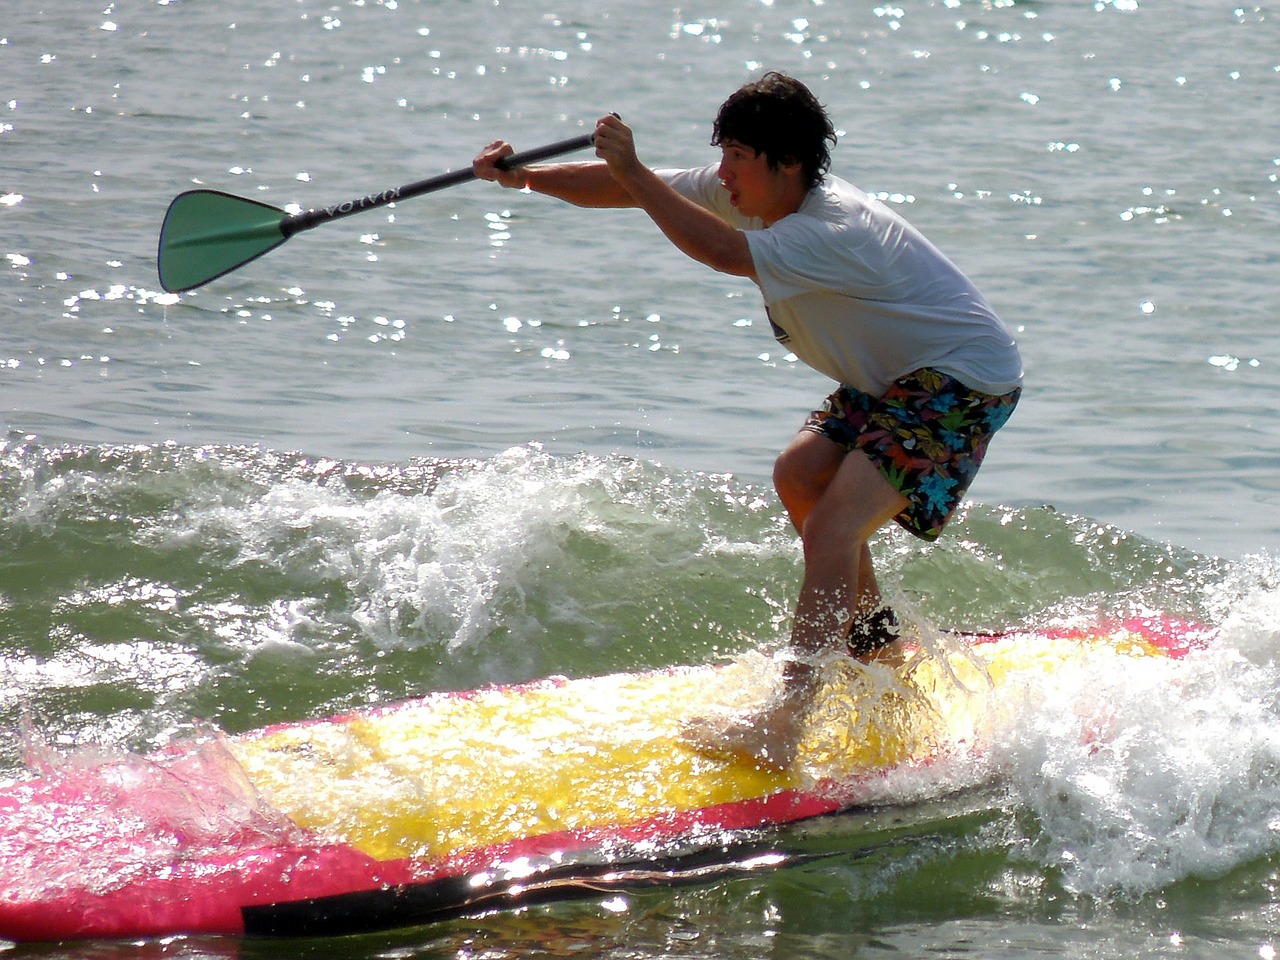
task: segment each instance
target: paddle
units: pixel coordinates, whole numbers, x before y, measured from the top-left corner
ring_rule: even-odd
[[[192,190],[178,195],[169,206],[160,233],[157,263],[161,286],[168,292],[181,292],[196,288],[228,273],[278,247],[295,234],[327,222],[465,182],[476,177],[469,167],[343,203],[292,215],[268,204],[214,190]],[[508,156],[497,163],[502,169],[509,169],[586,148],[593,143],[592,135],[583,135]]]

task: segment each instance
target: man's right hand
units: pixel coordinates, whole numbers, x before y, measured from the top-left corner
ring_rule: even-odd
[[[521,189],[526,186],[526,175],[522,169],[505,170],[497,166],[497,161],[505,157],[513,155],[515,151],[507,142],[499,140],[488,145],[472,162],[472,170],[478,179],[496,182],[506,188]]]

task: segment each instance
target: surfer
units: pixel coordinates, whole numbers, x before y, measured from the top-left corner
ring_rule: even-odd
[[[791,763],[817,682],[816,658],[842,646],[862,660],[900,656],[897,617],[882,601],[867,541],[891,520],[925,541],[937,539],[974,478],[993,433],[1007,421],[1019,398],[1023,368],[1013,337],[975,285],[927,239],[893,209],[828,172],[836,134],[824,108],[804,83],[773,71],[734,92],[719,108],[710,143],[721,150],[720,162],[690,170],[650,169],[639,160],[632,130],[615,114],[600,118],[594,131],[597,160],[499,169],[495,163],[514,149],[502,140],[489,144],[472,163],[477,177],[593,208],[641,207],[679,250],[715,270],[752,279],[761,290],[774,336],[797,357],[840,384],[775,461],[774,484],[803,545],[804,574],[794,614],[782,695],[761,713],[733,718],[713,732],[724,746],[780,767]]]

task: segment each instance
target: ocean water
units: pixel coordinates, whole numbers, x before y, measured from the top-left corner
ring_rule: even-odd
[[[894,601],[926,627],[985,630],[1157,612],[1209,624],[1216,640],[1193,658],[1122,676],[1053,676],[1018,704],[1020,722],[993,750],[980,796],[943,779],[890,815],[864,814],[785,833],[784,847],[821,856],[747,877],[340,941],[209,941],[13,948],[11,956],[586,957],[1274,957],[1280,937],[1280,662],[1280,428],[1277,424],[1280,188],[1280,13],[1268,5],[1142,0],[865,3],[720,0],[681,4],[516,0],[8,2],[0,22],[0,403],[0,778],[24,776],[24,717],[56,748],[151,750],[208,723],[232,732],[439,689],[707,661],[778,640],[795,596],[800,554],[767,481],[773,457],[830,386],[772,342],[755,290],[686,261],[636,212],[590,212],[474,183],[324,226],[194,293],[164,295],[155,273],[156,236],[169,199],[196,184],[303,209],[339,202],[458,167],[498,136],[524,149],[584,132],[602,112],[621,113],[651,165],[709,163],[710,120],[726,94],[764,69],[790,70],[815,88],[842,134],[833,170],[899,207],[975,278],[1019,336],[1028,387],[949,534],[929,548],[891,530],[874,542]],[[1110,749],[1084,750],[1079,732],[1103,717]]]

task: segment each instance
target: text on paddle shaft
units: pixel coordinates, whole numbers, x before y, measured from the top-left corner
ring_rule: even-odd
[[[371,207],[381,206],[398,200],[400,196],[400,188],[393,188],[374,195],[369,195],[353,201],[348,201],[341,204],[324,208],[325,213],[330,216],[345,214]]]

